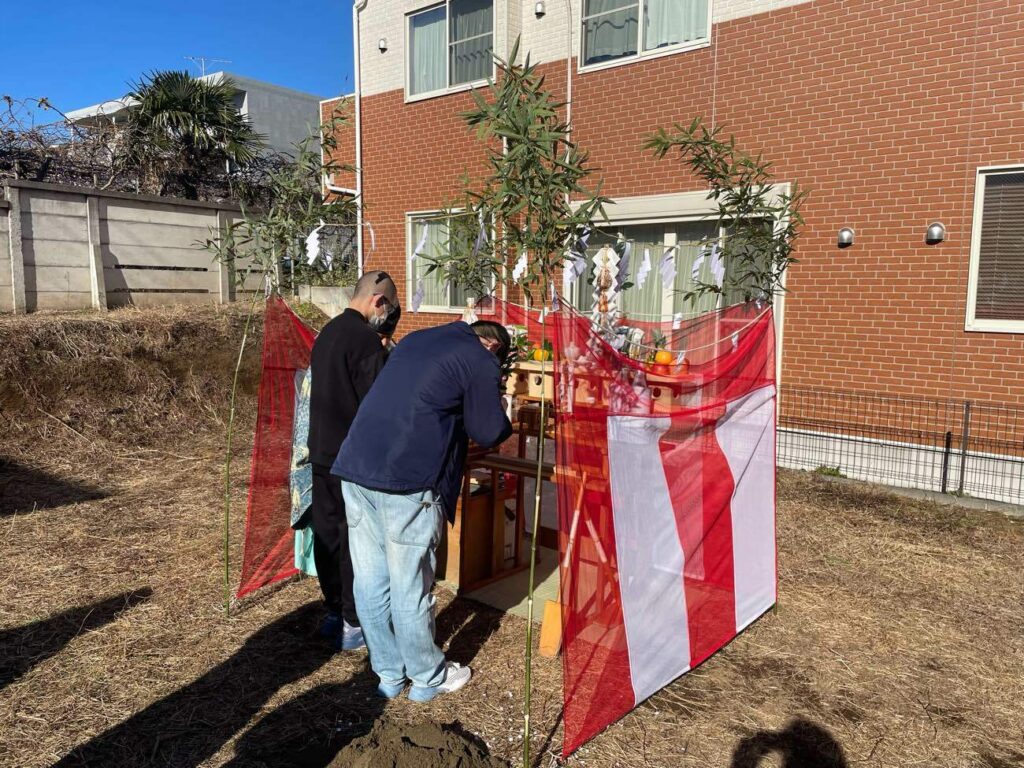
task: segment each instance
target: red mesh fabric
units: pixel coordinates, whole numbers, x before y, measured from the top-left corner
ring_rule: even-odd
[[[258,411],[252,456],[240,582],[236,597],[241,597],[253,591],[298,573],[294,566],[293,532],[290,526],[290,475],[295,399],[295,373],[308,367],[315,333],[294,314],[283,299],[275,295],[266,302],[261,372],[258,396]]]
[[[555,345],[558,493],[562,586],[565,756],[672,680],[704,661],[775,603],[775,355],[772,313],[753,302],[679,323],[643,326],[646,340],[659,330],[674,350],[671,362],[641,362],[618,353],[587,319],[566,308],[552,315]],[[656,350],[637,347],[632,354],[645,358]]]

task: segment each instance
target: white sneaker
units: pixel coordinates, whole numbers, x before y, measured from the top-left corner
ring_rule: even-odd
[[[440,694],[452,693],[464,687],[470,680],[472,676],[471,668],[463,666],[456,662],[446,662],[445,679],[436,687],[425,687],[413,686],[409,693],[409,700],[422,703],[430,701]]]
[[[343,622],[342,632],[337,635],[335,639],[335,646],[340,650],[347,651],[351,651],[366,647],[361,627],[349,625],[348,622]]]

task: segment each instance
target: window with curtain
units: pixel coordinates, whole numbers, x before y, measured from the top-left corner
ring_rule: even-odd
[[[456,284],[445,284],[443,273],[439,270],[426,274],[432,263],[430,259],[445,255],[448,248],[448,225],[444,218],[437,218],[437,213],[414,216],[410,221],[408,290],[410,297],[422,279],[424,287],[424,297],[421,310],[435,310],[464,309],[468,298],[479,298],[475,293]],[[423,245],[419,253],[415,252],[422,241]]]
[[[708,249],[719,235],[715,222],[690,222],[675,225],[676,242],[678,246],[676,252],[676,274],[673,287],[672,306],[672,314],[681,312],[688,316],[714,310],[718,305],[718,296],[709,293],[689,300],[685,298],[686,292],[692,289],[695,283],[694,276],[694,265],[700,261],[696,276],[699,281],[707,283],[713,282],[712,260],[707,256],[700,260],[701,251]]]
[[[493,0],[453,0],[450,4],[451,17],[450,30],[450,86],[487,79],[492,73],[493,27]]]
[[[980,222],[975,222],[974,249],[972,260],[973,312],[969,320],[981,330],[988,329],[1024,332],[1024,239],[1020,228],[1024,218],[1024,169],[1011,172],[986,172],[979,177],[980,213]]]
[[[441,90],[446,86],[446,6],[440,6],[409,17],[409,94],[414,95]]]
[[[494,25],[493,0],[450,0],[445,4],[409,15],[408,93],[412,96],[439,92],[453,86],[485,80],[493,74],[493,62],[492,58]]]
[[[763,273],[768,267],[767,257],[763,252],[763,241],[759,233],[752,233],[750,229],[761,230],[768,236],[771,231],[772,223],[768,221],[760,221],[754,220],[749,228],[734,236],[732,227],[727,227],[723,233],[723,237],[733,237],[730,250],[732,256],[726,263],[724,305],[731,305],[745,301],[747,296],[757,298],[759,294],[757,277],[748,274],[752,267]],[[744,236],[744,232],[757,235],[752,238]],[[744,257],[747,253],[751,254],[751,258]]]
[[[582,61],[585,66],[654,53],[677,46],[706,41],[709,36],[709,0],[584,0],[583,15],[583,42]]]

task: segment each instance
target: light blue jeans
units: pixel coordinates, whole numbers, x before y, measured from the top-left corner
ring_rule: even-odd
[[[349,543],[354,573],[354,594],[357,612],[369,653],[371,667],[385,686],[402,685],[407,678],[417,687],[437,687],[445,679],[445,657],[434,641],[434,598],[431,591],[435,580],[436,550],[444,531],[444,514],[432,491],[398,494],[371,490],[343,480],[342,485],[349,529]]]

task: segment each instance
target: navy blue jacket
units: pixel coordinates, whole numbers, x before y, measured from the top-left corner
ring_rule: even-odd
[[[506,439],[513,431],[501,405],[500,376],[497,358],[483,347],[474,331],[462,321],[411,333],[397,345],[360,406],[332,469],[332,473],[369,489],[399,493],[433,490],[442,503],[450,521],[454,519],[469,438],[484,448],[493,447]]]

